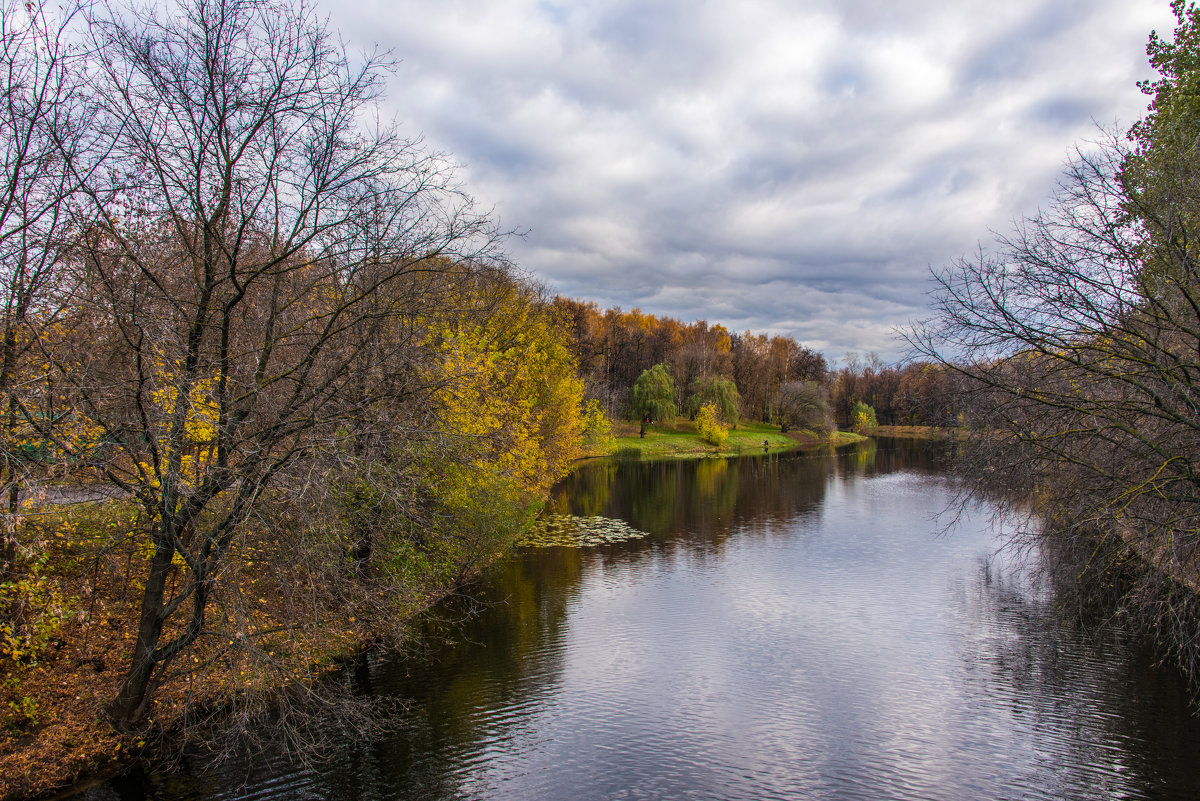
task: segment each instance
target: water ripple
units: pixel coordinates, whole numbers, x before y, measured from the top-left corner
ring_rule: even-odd
[[[600,504],[593,475],[587,502],[605,531],[636,531],[637,538],[612,537],[589,548],[531,548],[498,571],[488,592],[490,607],[420,665],[382,665],[377,684],[412,701],[400,731],[381,741],[348,743],[337,764],[315,772],[283,770],[230,791],[192,785],[190,798],[267,798],[593,801],[616,799],[811,799],[835,801],[1001,799],[1200,798],[1200,727],[1180,700],[1173,679],[1152,669],[1115,629],[1092,641],[1054,622],[1051,591],[998,549],[986,510],[963,519],[953,535],[943,536],[934,517],[948,504],[953,488],[923,462],[910,471],[898,455],[865,451],[840,457],[760,460],[725,466],[623,464],[610,474],[609,501]],[[581,517],[554,521],[578,545]]]

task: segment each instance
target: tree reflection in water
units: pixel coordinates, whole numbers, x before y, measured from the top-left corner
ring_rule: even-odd
[[[264,758],[205,779],[148,777],[95,790],[96,798],[151,796],[172,801],[213,798],[476,799],[726,798],[1200,798],[1200,725],[1190,716],[1177,675],[1157,669],[1111,625],[1095,640],[1057,622],[1052,570],[1044,582],[997,553],[986,520],[971,521],[947,537],[929,519],[951,499],[953,481],[939,470],[937,447],[901,440],[864,443],[837,453],[775,454],[729,461],[588,463],[555,491],[552,513],[622,519],[649,536],[594,548],[531,548],[497,566],[470,596],[450,601],[422,620],[418,649],[404,657],[372,658],[364,672],[371,691],[403,699],[407,708],[391,736],[371,742],[351,737],[332,762],[312,772]]]

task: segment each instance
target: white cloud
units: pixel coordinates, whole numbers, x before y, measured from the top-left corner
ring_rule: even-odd
[[[1093,121],[1131,123],[1146,106],[1134,83],[1150,76],[1143,50],[1150,29],[1171,30],[1171,12],[1163,0],[1037,0],[901,3],[872,0],[659,0],[438,2],[401,0],[333,9],[332,22],[354,47],[377,42],[403,59],[385,103],[406,126],[463,163],[466,184],[510,226],[530,233],[510,246],[520,265],[565,293],[586,300],[794,335],[836,357],[848,349],[898,352],[887,332],[923,312],[929,265],[944,264],[1046,199],[1071,145],[1094,134]]]

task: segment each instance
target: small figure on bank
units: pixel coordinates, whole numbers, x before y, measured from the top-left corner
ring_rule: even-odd
[[[766,439],[764,439],[763,444],[763,449],[765,452],[769,451],[769,441]]]
[[[648,415],[643,417],[641,421],[640,432],[640,437],[644,438],[646,434],[646,427],[652,423]]]

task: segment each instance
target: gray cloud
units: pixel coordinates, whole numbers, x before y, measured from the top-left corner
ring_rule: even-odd
[[[899,353],[889,332],[924,313],[929,266],[946,263],[1046,200],[1072,143],[1095,136],[1093,120],[1133,122],[1146,106],[1134,83],[1149,76],[1143,48],[1150,29],[1170,30],[1172,18],[1164,0],[1012,0],[1008,3],[935,1],[898,3],[875,0],[599,0],[583,3],[561,0],[401,0],[333,9],[332,21],[354,47],[379,43],[402,59],[386,101],[406,128],[462,161],[465,184],[509,226],[530,232],[509,247],[520,265],[562,293],[599,303],[795,336],[835,358],[848,349]]]

